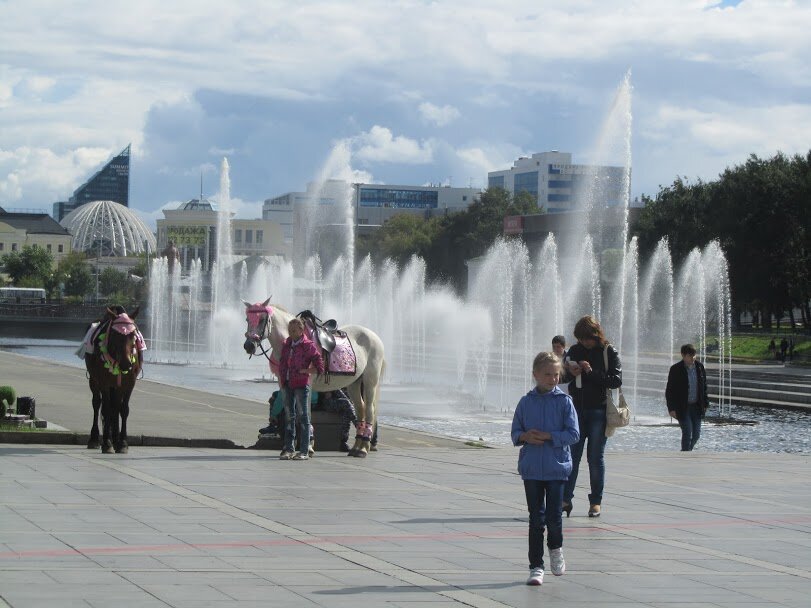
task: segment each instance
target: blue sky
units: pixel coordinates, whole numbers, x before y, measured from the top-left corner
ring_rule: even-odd
[[[224,155],[231,166],[231,193],[242,217],[259,216],[262,199],[305,187],[318,174],[335,144],[344,141],[352,153],[351,166],[362,178],[385,183],[485,185],[487,170],[508,168],[517,156],[553,149],[573,152],[575,162],[587,162],[608,106],[627,69],[633,70],[633,195],[652,194],[678,177],[712,179],[727,166],[745,161],[749,154],[807,153],[811,145],[811,2],[753,0],[710,2],[697,0],[619,1],[376,1],[102,2],[94,0],[54,2],[31,0],[0,3],[0,207],[46,207],[66,197],[109,157],[133,143],[131,205],[153,222],[163,208],[197,196],[202,172],[205,195],[217,195],[219,166]]]

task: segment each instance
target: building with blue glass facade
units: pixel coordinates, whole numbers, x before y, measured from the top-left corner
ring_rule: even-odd
[[[612,207],[620,205],[630,184],[625,184],[624,167],[615,166],[581,165],[572,163],[572,154],[553,150],[519,158],[510,169],[488,173],[488,187],[500,187],[514,194],[527,192],[537,199],[539,207],[551,213],[571,211],[585,207]]]
[[[109,161],[83,184],[76,189],[68,201],[61,201],[53,204],[53,216],[59,223],[69,213],[80,206],[90,202],[107,200],[116,202],[126,207],[129,205],[130,144]]]

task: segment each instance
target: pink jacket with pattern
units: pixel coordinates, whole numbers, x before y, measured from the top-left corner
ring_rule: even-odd
[[[279,367],[279,383],[281,388],[302,388],[310,384],[310,374],[300,372],[306,370],[312,362],[319,374],[324,374],[324,367],[323,360],[318,348],[307,336],[303,335],[299,343],[294,345],[290,336],[285,340],[281,353]]]

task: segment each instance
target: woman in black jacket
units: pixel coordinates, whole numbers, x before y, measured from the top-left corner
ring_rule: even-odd
[[[682,430],[681,451],[692,451],[700,436],[701,430],[701,422],[709,405],[706,371],[702,363],[695,359],[697,349],[691,344],[686,344],[681,347],[682,360],[672,366],[669,371],[666,389],[666,399],[668,411],[670,416],[677,419]]]
[[[622,384],[622,372],[620,359],[617,350],[607,342],[599,322],[593,316],[584,316],[575,324],[574,335],[577,341],[568,351],[566,360],[568,373],[575,378],[569,383],[569,391],[577,411],[581,437],[578,443],[571,446],[573,469],[565,488],[563,510],[570,516],[579,467],[586,441],[588,442],[587,455],[590,476],[589,517],[600,517],[605,476],[606,416],[606,389],[618,389]],[[605,365],[604,349],[607,353],[608,366]]]

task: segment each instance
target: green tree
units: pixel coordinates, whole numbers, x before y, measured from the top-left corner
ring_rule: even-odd
[[[544,213],[538,206],[535,197],[525,192],[520,193],[514,197],[507,191],[501,188],[489,188],[464,211],[443,218],[441,229],[425,256],[429,279],[449,282],[459,290],[463,290],[467,274],[465,261],[483,255],[499,235],[503,234],[505,216]]]
[[[641,253],[650,252],[662,236],[668,236],[674,261],[682,260],[693,247],[702,247],[716,237],[726,253],[729,265],[734,309],[739,313],[746,310],[760,312],[767,325],[772,314],[779,316],[797,306],[803,311],[803,320],[807,327],[811,318],[808,303],[811,295],[811,152],[804,157],[798,155],[790,158],[780,153],[767,160],[752,155],[744,164],[726,169],[716,181],[689,183],[679,177],[671,187],[661,188],[655,199],[645,198],[646,205],[633,231],[638,233]]]
[[[116,293],[122,294],[127,292],[128,288],[128,278],[127,273],[111,267],[103,269],[99,277],[99,288],[101,295],[106,296]]]
[[[65,295],[71,296],[84,297],[93,293],[95,289],[95,280],[86,261],[84,254],[77,252],[73,252],[64,258],[60,263],[58,271],[58,277],[60,282],[64,284]]]
[[[23,286],[21,282],[30,287],[43,287],[46,281],[51,274],[54,261],[53,255],[48,251],[40,247],[24,246],[21,251],[8,253],[3,259],[4,270],[11,278],[14,286]]]

